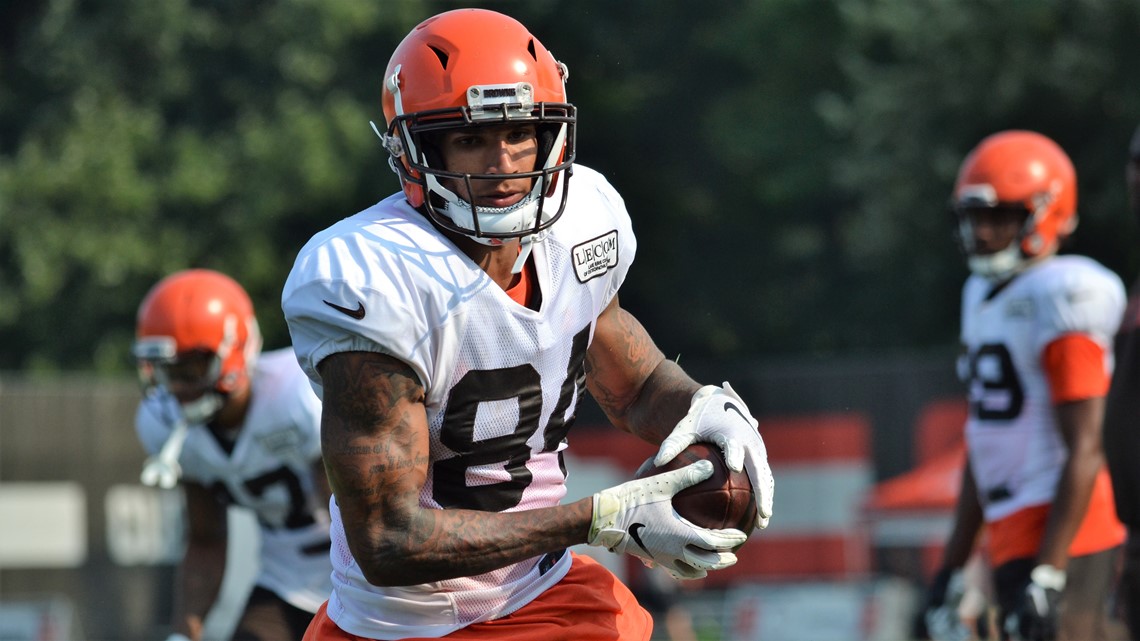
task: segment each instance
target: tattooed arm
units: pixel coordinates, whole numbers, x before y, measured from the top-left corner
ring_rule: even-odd
[[[674,362],[666,359],[638,320],[621,308],[616,297],[598,318],[593,340],[587,354],[586,364],[587,388],[613,424],[654,444],[659,444],[688,411],[693,395],[701,387]]]
[[[552,508],[506,513],[453,509],[440,510],[421,507],[419,497],[429,471],[429,437],[424,390],[408,364],[381,354],[365,352],[343,352],[326,357],[318,366],[324,390],[321,439],[325,464],[352,554],[369,582],[378,585],[410,585],[479,574],[519,561],[586,541],[592,515],[591,498]]]

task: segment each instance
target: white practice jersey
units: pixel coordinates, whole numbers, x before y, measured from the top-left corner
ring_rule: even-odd
[[[314,479],[314,465],[320,458],[320,422],[321,406],[290,348],[262,353],[251,376],[251,401],[246,417],[230,452],[205,425],[191,425],[179,459],[183,480],[203,485],[218,493],[224,501],[251,509],[257,517],[260,531],[260,569],[255,582],[301,610],[315,612],[331,592],[329,518]],[[162,448],[180,414],[174,398],[160,391],[147,396],[139,406],[136,419],[137,433],[145,449],[153,456]]]
[[[319,391],[318,363],[329,354],[345,351],[374,351],[394,356],[412,366],[425,388],[431,450],[428,475],[420,497],[421,506],[503,512],[555,506],[565,496],[565,476],[560,453],[584,385],[584,357],[597,318],[614,297],[635,255],[635,241],[624,202],[598,172],[576,165],[564,214],[534,245],[533,257],[542,304],[537,312],[516,303],[474,263],[397,194],[319,233],[302,249],[283,291],[283,306],[299,361]],[[566,553],[553,566],[538,557],[478,576],[407,587],[380,587],[369,584],[350,555],[335,500],[331,502],[333,544],[334,590],[327,612],[341,629],[360,636],[379,639],[443,635],[471,623],[502,617],[524,605],[566,575],[571,559]]]
[[[1067,451],[1056,421],[1049,383],[1042,365],[1044,347],[1065,334],[1085,334],[1105,349],[1105,369],[1112,373],[1112,341],[1125,304],[1124,287],[1118,276],[1095,261],[1080,255],[1056,256],[1032,266],[995,291],[991,281],[972,275],[963,288],[961,338],[965,350],[959,361],[959,376],[968,384],[970,409],[965,432],[972,467],[986,521],[998,520],[1028,506],[1052,503]]]

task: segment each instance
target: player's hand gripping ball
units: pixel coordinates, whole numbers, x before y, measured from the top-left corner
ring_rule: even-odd
[[[714,470],[711,477],[679,492],[672,499],[673,508],[678,514],[697,526],[712,529],[737,529],[749,535],[757,524],[756,499],[746,471],[733,472],[728,468],[719,449],[711,443],[699,442],[690,445],[670,461],[659,467],[653,467],[653,457],[646,461],[636,473],[638,479],[684,467],[702,459],[713,462]]]
[[[686,446],[700,442],[714,444],[722,454],[730,470],[745,470],[751,484],[756,502],[757,528],[767,528],[772,515],[774,488],[774,481],[768,461],[766,448],[758,430],[758,421],[750,414],[745,403],[726,381],[722,386],[705,385],[694,393],[687,413],[672,429],[668,436],[662,441],[653,462],[659,467],[677,456]]]

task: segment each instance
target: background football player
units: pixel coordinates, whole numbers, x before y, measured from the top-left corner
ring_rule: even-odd
[[[275,641],[301,638],[312,615],[331,590],[327,504],[330,493],[321,462],[319,428],[320,404],[290,348],[260,354],[261,339],[252,304],[245,290],[227,275],[197,268],[166,276],[149,291],[138,310],[135,352],[146,393],[138,409],[136,425],[140,440],[151,456],[144,467],[143,482],[169,487],[180,481],[186,501],[188,540],[175,588],[174,639],[200,639],[205,616],[217,598],[225,569],[227,542],[227,505],[234,504],[252,509],[260,526],[260,565],[255,585],[238,623],[233,639]]]
[[[1120,587],[1120,601],[1132,639],[1140,639],[1140,467],[1136,463],[1140,450],[1140,330],[1140,279],[1134,285],[1115,343],[1116,368],[1106,403],[1104,430],[1105,452],[1112,478],[1117,512],[1128,529]],[[1130,209],[1136,221],[1140,223],[1140,126],[1132,136],[1125,168],[1125,176]]]
[[[1111,588],[1115,558],[1125,533],[1114,513],[1111,488],[1101,443],[1101,421],[1111,373],[1111,344],[1124,304],[1123,284],[1115,274],[1089,258],[1074,255],[1056,256],[1059,244],[1076,228],[1076,174],[1068,156],[1052,139],[1030,131],[1004,131],[985,138],[962,162],[952,197],[962,244],[972,273],[963,287],[960,374],[968,386],[970,411],[965,430],[968,451],[953,529],[945,549],[943,565],[930,591],[927,621],[932,634],[939,634],[946,586],[969,558],[983,524],[1003,638],[1087,641],[1105,638],[1105,607]]]
[[[380,134],[403,191],[319,233],[302,249],[284,288],[283,305],[298,358],[311,379],[323,389],[322,447],[333,488],[334,592],[305,637],[312,640],[442,637],[453,639],[649,639],[653,623],[627,588],[599,563],[565,549],[584,542],[637,556],[682,578],[696,578],[734,563],[745,532],[699,528],[672,512],[671,496],[711,474],[709,461],[624,484],[567,505],[562,459],[577,406],[587,388],[616,426],[658,445],[661,465],[697,439],[720,444],[731,468],[747,470],[758,502],[757,525],[764,527],[772,511],[772,480],[756,421],[730,386],[700,386],[663,355],[637,320],[619,306],[617,294],[634,257],[636,242],[622,198],[600,174],[573,162],[577,111],[566,99],[567,70],[521,23],[499,13],[465,8],[437,15],[413,29],[394,52],[381,83],[387,130]]]

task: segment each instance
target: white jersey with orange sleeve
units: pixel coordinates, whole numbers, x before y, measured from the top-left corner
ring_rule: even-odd
[[[233,443],[220,441],[206,425],[191,425],[179,459],[183,480],[210,487],[224,503],[248,507],[257,517],[260,536],[260,564],[256,584],[267,589],[297,608],[315,613],[331,591],[329,519],[321,492],[317,491],[313,468],[320,458],[320,403],[290,348],[262,353],[251,375],[250,407]],[[159,392],[148,395],[139,406],[135,425],[141,442],[150,455],[160,451],[178,417],[177,403],[171,395]]]
[[[283,306],[298,359],[319,391],[318,363],[329,354],[350,350],[386,353],[407,363],[423,383],[430,442],[428,473],[420,498],[421,506],[503,512],[555,506],[567,492],[561,455],[584,385],[584,360],[597,317],[614,298],[633,259],[636,246],[628,214],[621,198],[600,173],[575,165],[564,215],[534,243],[532,258],[542,301],[537,311],[518,304],[398,193],[316,235],[301,251],[283,291]],[[380,587],[369,584],[350,554],[335,499],[331,503],[333,544],[334,588],[327,614],[344,631],[367,638],[439,637],[472,623],[498,618],[517,610],[563,577],[570,566],[570,554],[540,556],[484,574],[416,586]]]
[[[1086,336],[1103,350],[1106,376],[1112,373],[1112,342],[1126,299],[1120,277],[1090,258],[1065,254],[1037,263],[1000,286],[978,276],[970,276],[963,287],[961,337],[963,352],[959,360],[959,375],[969,388],[969,416],[965,430],[970,459],[986,521],[996,521],[1028,506],[1052,503],[1067,452],[1056,422],[1049,378],[1043,364],[1043,352],[1055,339],[1074,334]]]

